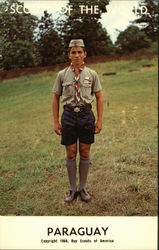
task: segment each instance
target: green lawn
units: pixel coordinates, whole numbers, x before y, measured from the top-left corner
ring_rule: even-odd
[[[0,85],[0,204],[0,215],[83,215],[128,216],[134,215],[147,216],[157,216],[157,105],[157,58],[151,59],[116,61],[88,65],[98,72],[103,88],[104,111],[102,134],[96,135],[96,140],[91,149],[91,165],[88,179],[87,188],[92,196],[92,201],[88,204],[81,201],[80,196],[71,204],[65,204],[64,198],[69,189],[65,161],[65,149],[60,143],[60,137],[53,132],[53,122],[51,106],[52,98],[52,88],[57,72],[49,72],[3,81]],[[116,75],[102,76],[108,72],[116,72]],[[152,67],[142,67],[146,64],[152,64]],[[93,107],[96,114],[94,102]],[[61,106],[60,113],[63,111]]]

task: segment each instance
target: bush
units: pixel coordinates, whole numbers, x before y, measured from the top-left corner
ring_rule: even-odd
[[[138,27],[134,26],[129,26],[125,31],[121,32],[117,38],[117,40],[115,44],[117,53],[123,54],[128,53],[134,52],[140,49],[150,47],[151,41],[146,35],[145,33],[141,31]]]

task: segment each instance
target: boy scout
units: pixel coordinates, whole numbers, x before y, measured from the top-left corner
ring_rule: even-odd
[[[90,149],[91,145],[94,141],[94,134],[100,132],[102,128],[102,118],[103,106],[100,81],[96,72],[85,66],[84,59],[87,55],[84,44],[82,39],[70,40],[68,56],[71,61],[70,66],[59,72],[53,89],[53,101],[52,105],[54,122],[54,130],[56,134],[61,135],[61,144],[66,146],[66,164],[70,187],[70,192],[64,201],[71,202],[76,198],[78,193],[79,193],[83,201],[89,201],[91,197],[86,190],[86,184],[90,160]],[[79,190],[77,193],[76,180],[76,174],[77,138],[79,141],[79,152],[80,156],[79,167]],[[61,119],[61,126],[59,122],[59,103],[60,97],[61,95],[64,110]],[[96,125],[94,115],[91,109],[91,104],[93,101],[96,97],[97,117]]]

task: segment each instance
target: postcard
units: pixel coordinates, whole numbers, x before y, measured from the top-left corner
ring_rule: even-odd
[[[0,0],[0,162],[0,194],[0,249],[98,249],[153,250],[157,249],[157,218],[158,191],[157,178],[158,174],[157,163],[157,138],[158,122],[157,117],[158,107],[157,103],[158,41],[157,31],[158,19],[158,1],[138,0],[57,0]]]

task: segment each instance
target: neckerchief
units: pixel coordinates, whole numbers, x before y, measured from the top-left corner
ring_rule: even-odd
[[[80,95],[80,74],[79,76],[80,71],[81,71],[83,70],[85,66],[84,63],[79,67],[79,70],[76,70],[73,64],[71,62],[71,68],[74,73],[75,77],[74,75],[75,85],[75,101],[78,105],[80,102],[80,98],[81,100]]]

